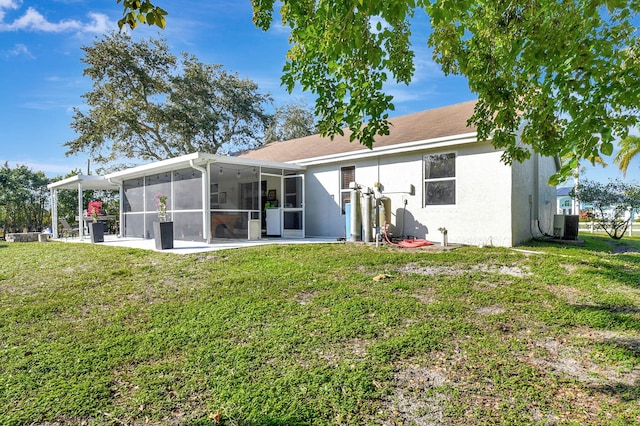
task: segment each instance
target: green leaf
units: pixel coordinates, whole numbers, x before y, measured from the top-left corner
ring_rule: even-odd
[[[609,156],[610,155],[613,153],[614,146],[613,143],[609,142],[603,142],[601,145],[600,152],[601,150],[602,154]]]

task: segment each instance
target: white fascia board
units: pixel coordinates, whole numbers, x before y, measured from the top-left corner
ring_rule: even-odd
[[[215,163],[245,166],[266,167],[281,168],[298,171],[307,169],[305,166],[286,163],[272,162],[211,154],[203,153],[193,153],[177,157],[155,162],[107,174],[105,178],[110,181],[120,182],[124,180],[176,170],[191,167],[191,163],[202,167],[209,163]]]
[[[234,157],[223,156],[211,162],[233,165],[246,166],[250,166],[272,168],[277,168],[290,170],[297,171],[302,171],[306,170],[306,166],[303,165],[285,162],[277,162],[253,159]]]
[[[111,190],[118,189],[118,185],[112,183],[108,181],[103,176],[87,175],[80,174],[48,184],[47,189],[77,189],[79,184],[83,185],[83,188],[89,190]]]
[[[164,160],[152,162],[147,164],[129,168],[104,175],[106,179],[116,181],[121,181],[128,178],[132,178],[173,170],[184,166],[188,167],[191,160],[198,161],[205,154],[197,153],[193,153]]]
[[[389,146],[380,147],[371,149],[365,149],[355,152],[336,154],[293,161],[292,163],[308,166],[335,163],[333,162],[351,161],[384,155],[398,154],[427,149],[431,149],[463,144],[477,143],[477,132],[463,134],[411,142]]]

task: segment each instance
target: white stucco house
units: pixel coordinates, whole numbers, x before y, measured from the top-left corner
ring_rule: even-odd
[[[157,219],[154,202],[155,193],[169,196],[169,217],[174,223],[174,238],[214,243],[220,238],[307,237],[349,238],[345,205],[351,200],[353,186],[360,188],[359,201],[366,200],[372,206],[371,235],[375,235],[384,221],[393,235],[414,237],[436,242],[441,240],[441,228],[447,228],[449,243],[477,245],[513,246],[540,235],[540,231],[551,233],[556,205],[556,189],[547,185],[548,178],[558,167],[554,159],[533,154],[526,162],[506,165],[499,161],[503,151],[495,149],[488,141],[478,141],[475,129],[468,127],[467,122],[473,113],[475,100],[391,119],[391,135],[377,138],[372,150],[350,141],[348,132],[331,140],[318,135],[270,144],[234,157],[196,153],[108,174],[103,179],[121,190],[120,230],[124,236],[150,238],[153,232],[152,222]]]
[[[372,150],[355,143],[349,143],[349,134],[330,140],[316,135],[300,139],[270,144],[242,155],[244,159],[281,161],[305,167],[305,231],[309,235],[345,237],[344,203],[348,198],[348,181],[353,178],[362,188],[380,187],[382,196],[389,199],[390,221],[395,234],[440,241],[440,228],[446,228],[450,242],[475,245],[513,246],[540,235],[537,221],[544,232],[551,233],[555,206],[556,189],[546,184],[550,175],[557,171],[558,165],[554,159],[533,154],[530,160],[509,166],[500,162],[502,151],[495,149],[488,141],[478,141],[475,129],[468,127],[467,122],[473,113],[475,100],[459,104],[412,114],[392,119],[391,135],[378,138]]]
[[[577,214],[580,212],[574,212],[575,205],[575,201],[570,195],[574,187],[560,187],[556,189],[556,198],[557,206],[556,210],[557,214],[563,214],[568,215]]]

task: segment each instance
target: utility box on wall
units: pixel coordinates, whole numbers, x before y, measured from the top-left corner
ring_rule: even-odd
[[[579,215],[554,215],[554,222],[553,233],[554,237],[567,240],[576,240],[578,237]]]

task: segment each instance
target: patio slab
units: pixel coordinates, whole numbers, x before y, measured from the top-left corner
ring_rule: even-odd
[[[149,239],[125,237],[120,238],[114,235],[105,235],[103,243],[97,243],[99,245],[125,247],[179,254],[189,254],[213,251],[243,248],[250,247],[273,244],[285,245],[294,244],[314,244],[337,243],[345,243],[333,238],[266,238],[254,240],[216,239],[210,244],[203,242],[192,241],[174,240],[174,249],[156,250],[154,239]],[[54,241],[74,243],[91,243],[89,237],[79,238],[59,238]]]

